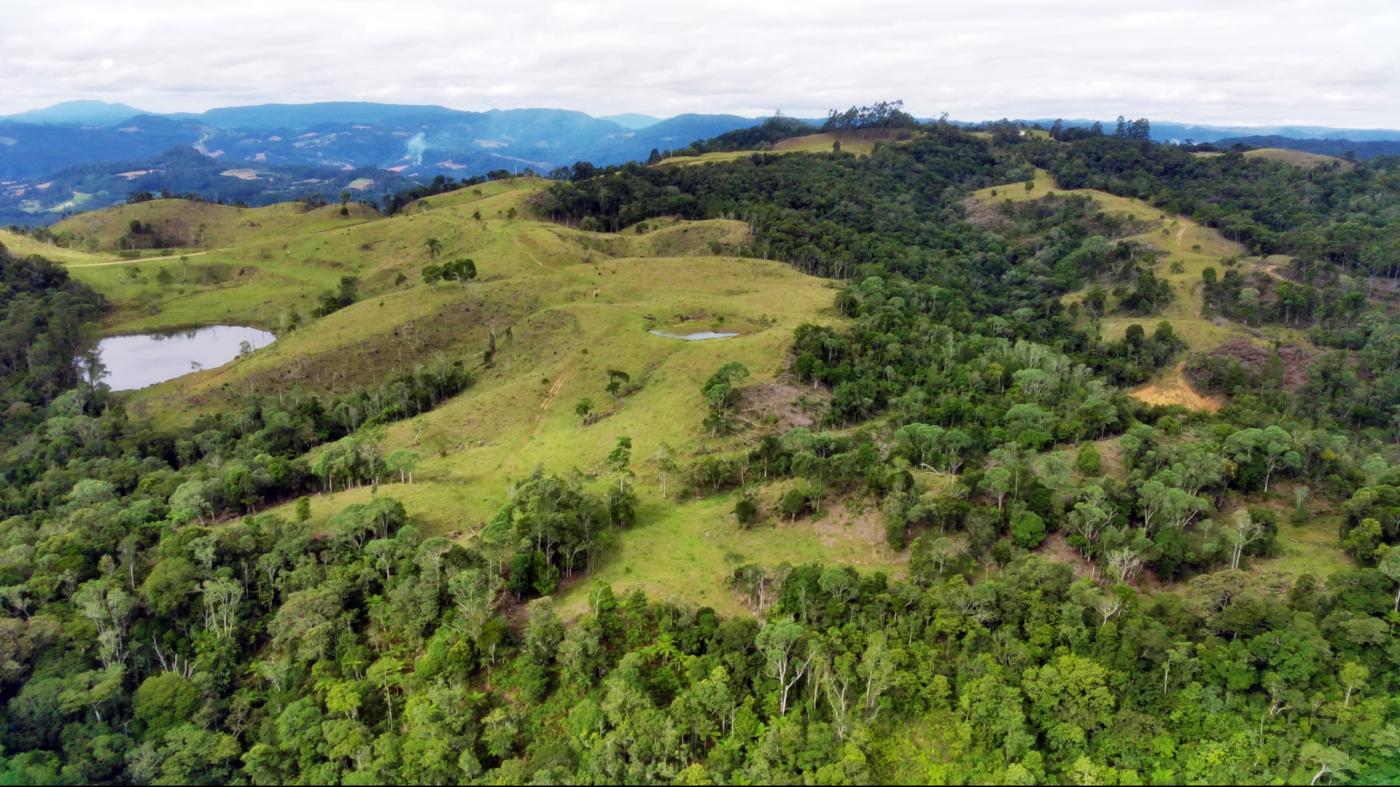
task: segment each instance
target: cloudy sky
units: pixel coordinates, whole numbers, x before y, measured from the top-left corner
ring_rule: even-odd
[[[1393,0],[1176,0],[1151,6],[1130,2],[964,0],[960,2],[711,0],[670,3],[645,0],[566,2],[290,0],[221,2],[5,0],[0,12],[0,115],[78,98],[122,101],[151,111],[195,111],[234,104],[352,100],[439,104],[456,108],[564,107],[599,114],[632,111],[661,115],[690,112],[822,114],[827,107],[899,97],[919,116],[948,112],[953,118],[1146,116],[1154,119],[1223,124],[1306,123],[1335,126],[1400,128],[1400,2]]]

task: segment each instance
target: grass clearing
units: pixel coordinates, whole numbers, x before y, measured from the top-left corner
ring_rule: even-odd
[[[773,154],[806,153],[832,153],[835,144],[839,139],[841,152],[861,156],[872,155],[876,141],[898,142],[891,133],[858,132],[854,134],[843,134],[822,132],[781,140],[765,151],[748,150],[706,153],[698,156],[674,156],[661,160],[655,166],[689,166],[712,163],[719,163],[740,160],[760,153]]]
[[[217,322],[273,327],[288,308],[308,317],[318,295],[349,274],[361,279],[361,301],[290,333],[247,357],[127,395],[134,412],[166,425],[187,423],[200,414],[230,407],[249,392],[354,390],[439,352],[477,366],[494,328],[499,352],[469,390],[417,418],[387,426],[383,450],[410,447],[422,453],[414,484],[383,484],[376,492],[400,498],[424,533],[472,541],[506,501],[510,483],[541,467],[553,473],[580,472],[594,490],[604,489],[603,459],[619,437],[630,435],[642,521],[618,537],[591,577],[682,603],[707,604],[730,614],[745,614],[726,582],[736,564],[829,561],[900,572],[900,557],[889,553],[876,514],[844,509],[813,520],[740,530],[730,515],[732,496],[663,502],[657,470],[649,460],[664,442],[683,457],[713,445],[701,427],[705,407],[699,387],[718,366],[740,360],[750,371],[749,384],[772,383],[785,368],[794,328],[802,322],[834,322],[835,285],[776,262],[720,256],[748,244],[749,230],[743,222],[658,220],[617,234],[595,233],[524,219],[525,200],[544,183],[523,178],[426,198],[391,218],[360,220],[281,207],[256,213],[218,206],[142,203],[83,218],[84,235],[114,243],[133,216],[182,223],[209,217],[206,236],[228,244],[204,251],[116,265],[71,268],[117,305],[103,330],[118,333]],[[467,285],[424,285],[418,272],[433,260],[427,239],[437,239],[437,259],[473,258],[480,277]],[[367,501],[376,490],[361,488],[311,496],[311,520],[318,528],[348,504]],[[647,329],[677,325],[741,334],[729,339],[689,342],[652,335]],[[641,388],[619,400],[604,391],[608,369],[624,369]],[[592,400],[597,421],[584,427],[573,409],[584,397]],[[583,603],[576,588],[563,596],[566,606]]]
[[[1279,527],[1278,540],[1280,553],[1277,557],[1255,561],[1255,570],[1282,574],[1294,577],[1308,573],[1320,578],[1353,567],[1352,560],[1340,549],[1338,535],[1338,523],[1335,517],[1318,517],[1301,526],[1291,524],[1285,520]]]
[[[753,615],[727,587],[728,578],[734,569],[750,562],[772,567],[783,562],[795,564],[817,562],[850,565],[862,571],[883,570],[896,575],[902,571],[880,537],[872,542],[867,531],[849,522],[844,510],[811,520],[768,522],[746,530],[739,527],[730,513],[736,498],[726,495],[664,505],[655,499],[645,500],[640,508],[641,523],[623,535],[613,550],[598,563],[592,575],[565,591],[559,599],[562,611],[572,616],[586,611],[588,589],[595,581],[609,583],[621,595],[639,588],[655,599],[709,606],[726,616]]]
[[[1292,524],[1292,500],[1294,484],[1284,483],[1276,486],[1267,498],[1257,504],[1275,511],[1280,522],[1277,536],[1278,554],[1273,557],[1253,560],[1249,568],[1255,573],[1283,575],[1292,579],[1306,573],[1321,578],[1354,567],[1352,559],[1341,549],[1339,536],[1341,520],[1340,507],[1332,500],[1327,508],[1338,513],[1325,515],[1312,514],[1302,525]]]
[[[1335,156],[1282,148],[1260,148],[1248,151],[1243,154],[1246,158],[1255,158],[1276,161],[1305,169],[1310,169],[1320,166],[1334,164],[1345,170],[1354,169],[1354,163]]]

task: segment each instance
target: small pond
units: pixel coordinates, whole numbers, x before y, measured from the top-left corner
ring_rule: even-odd
[[[103,379],[113,391],[122,391],[139,389],[202,369],[218,367],[236,358],[242,351],[262,348],[275,340],[274,334],[250,327],[217,325],[179,331],[109,337],[98,342],[98,352],[108,375]]]
[[[688,341],[698,341],[714,339],[721,339],[734,337],[739,335],[738,333],[728,332],[703,331],[685,334],[672,333],[659,330],[653,329],[648,332],[654,335],[666,338]]]

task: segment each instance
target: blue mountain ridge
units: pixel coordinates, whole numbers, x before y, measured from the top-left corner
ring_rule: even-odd
[[[77,203],[89,210],[115,204],[139,190],[185,192],[258,204],[300,196],[334,196],[346,182],[369,179],[366,198],[442,175],[458,178],[498,171],[543,173],[581,160],[603,165],[646,159],[653,150],[664,151],[758,124],[762,119],[723,114],[684,114],[664,119],[635,114],[595,117],[579,111],[549,108],[467,111],[432,105],[337,102],[220,107],[200,113],[146,113],[127,105],[93,101],[74,101],[0,118],[0,223],[47,224]],[[1152,138],[1163,142],[1215,142],[1243,137],[1267,138],[1272,145],[1339,153],[1355,146],[1357,157],[1393,152],[1400,131],[1337,129],[1309,126],[1251,128],[1152,122]],[[185,156],[179,166],[169,166],[173,149],[201,154],[205,164]],[[1094,121],[1072,118],[1066,124],[1085,127]],[[1053,119],[1020,120],[1048,127]],[[306,193],[294,194],[293,182]]]

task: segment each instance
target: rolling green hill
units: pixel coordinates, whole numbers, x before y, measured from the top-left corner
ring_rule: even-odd
[[[713,255],[746,247],[749,230],[737,221],[655,221],[619,234],[592,233],[506,215],[523,211],[542,181],[520,179],[429,198],[392,218],[340,217],[336,206],[307,211],[293,204],[247,209],[163,199],[82,215],[54,227],[63,241],[97,250],[92,257],[73,257],[70,272],[114,300],[108,333],[155,330],[215,321],[275,328],[286,309],[309,313],[316,296],[346,273],[360,277],[365,295],[358,303],[282,336],[275,345],[223,367],[202,371],[133,394],[131,411],[167,424],[188,423],[198,414],[234,407],[242,395],[296,390],[348,391],[439,354],[477,357],[495,330],[501,348],[495,364],[472,390],[416,421],[393,427],[385,437],[386,450],[408,446],[426,455],[413,485],[383,484],[379,492],[402,498],[429,533],[472,539],[505,501],[508,484],[539,466],[596,472],[604,457],[595,450],[631,434],[637,457],[651,456],[664,442],[687,455],[704,447],[700,385],[713,369],[733,359],[745,363],[760,386],[784,375],[792,331],[799,323],[835,321],[831,286],[779,263]],[[643,503],[663,518],[602,564],[600,576],[680,600],[741,612],[725,584],[736,559],[776,562],[816,560],[833,548],[857,566],[897,565],[877,530],[847,532],[837,523],[743,533],[722,503],[663,504],[654,469],[638,467]],[[198,237],[207,248],[133,260],[109,260],[132,220],[151,224],[162,237]],[[464,256],[475,260],[480,278],[464,286],[425,285],[418,274],[433,258],[424,242],[437,237],[442,260]],[[312,498],[313,522],[369,496],[368,488]],[[604,390],[608,368],[624,369],[642,384],[641,391],[615,403]],[[738,331],[737,338],[691,343],[648,334],[647,329]],[[647,544],[659,540],[693,545],[673,563],[657,562]],[[572,408],[584,397],[595,401],[607,417],[582,430]],[[181,270],[220,272],[213,283]],[[156,280],[162,269],[174,273],[173,285]],[[672,583],[677,570],[691,579]]]

